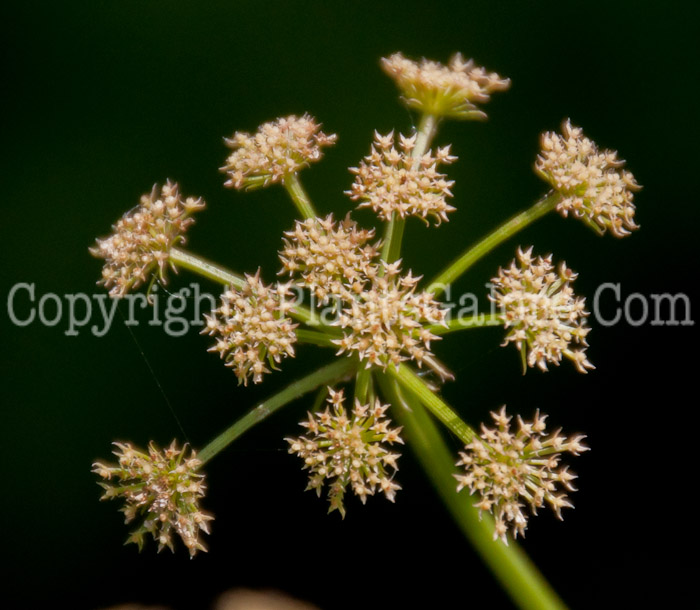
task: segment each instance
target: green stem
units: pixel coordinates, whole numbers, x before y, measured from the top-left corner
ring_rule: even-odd
[[[338,328],[327,326],[318,320],[318,317],[314,311],[298,303],[289,313],[290,317],[291,317],[326,334],[331,338],[337,338],[338,334]]]
[[[181,268],[187,269],[202,276],[227,286],[232,286],[240,290],[247,284],[245,278],[229,270],[208,261],[199,256],[177,248],[171,248],[169,258],[170,262]],[[338,329],[325,325],[319,321],[318,316],[310,309],[298,303],[288,314],[293,318],[315,328],[321,332],[325,332],[331,339],[339,334]]]
[[[427,386],[423,380],[404,364],[400,364],[398,370],[392,366],[387,367],[387,372],[422,403],[460,439],[465,445],[469,443],[477,436],[476,432],[457,415],[450,406],[441,399]]]
[[[416,145],[412,151],[411,156],[415,160],[413,169],[415,169],[419,161],[427,151],[437,130],[438,117],[431,114],[422,114],[420,122],[417,131]]]
[[[300,213],[303,217],[308,219],[317,217],[317,214],[310,199],[301,184],[297,173],[290,173],[285,175],[283,183],[286,189]]]
[[[499,314],[493,313],[487,314],[483,313],[467,317],[460,317],[452,319],[447,323],[447,326],[439,325],[432,325],[426,328],[433,334],[439,336],[460,330],[483,327],[498,326],[504,325]]]
[[[246,284],[245,278],[224,268],[183,250],[174,247],[170,249],[169,258],[170,262],[181,268],[187,269],[211,280],[240,289]]]
[[[310,410],[311,413],[315,413],[319,411],[326,401],[329,393],[328,391],[328,387],[321,387],[318,391],[314,399],[314,401]]]
[[[325,347],[337,347],[332,341],[333,337],[326,333],[312,330],[300,329],[295,330],[297,338],[300,343],[307,343]]]
[[[529,208],[513,217],[466,251],[435,278],[428,287],[428,291],[436,295],[440,294],[469,268],[487,253],[525,227],[554,209],[561,199],[561,195],[556,192],[552,192]]]
[[[355,398],[362,404],[366,404],[372,380],[372,370],[361,366],[358,370],[356,377],[355,390]]]
[[[392,216],[385,229],[381,258],[388,263],[395,262],[400,256],[403,234],[405,226],[405,219],[400,217],[393,211]]]
[[[479,511],[473,506],[474,500],[465,493],[456,493],[456,481],[453,476],[456,472],[455,461],[436,426],[419,402],[403,396],[393,380],[381,375],[382,388],[389,393],[396,407],[392,412],[403,427],[406,437],[432,483],[459,527],[518,607],[528,610],[562,610],[566,607],[548,582],[520,547],[512,540],[507,547],[499,540],[494,540],[494,524],[490,515],[480,516]]]
[[[389,222],[386,226],[382,251],[381,258],[388,263],[392,263],[400,258],[401,248],[405,224],[405,218],[401,218],[394,212]],[[413,168],[415,168],[428,149],[437,129],[437,116],[430,114],[423,114],[418,127],[415,146],[411,152],[411,157],[414,161]]]
[[[207,445],[198,453],[197,457],[204,465],[231,443],[256,424],[262,421],[281,407],[324,384],[331,384],[351,373],[357,365],[357,360],[349,358],[340,358],[330,364],[291,384],[283,390],[255,407]]]

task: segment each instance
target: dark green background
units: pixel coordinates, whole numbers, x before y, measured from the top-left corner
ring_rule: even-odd
[[[697,292],[697,41],[689,2],[656,4],[633,2],[375,2],[91,1],[6,3],[2,9],[2,298],[16,282],[36,282],[37,294],[92,292],[101,267],[86,249],[155,182],[175,178],[186,194],[202,195],[210,205],[190,233],[191,249],[244,272],[262,266],[268,282],[274,277],[280,234],[292,225],[294,211],[279,188],[244,195],[225,190],[219,171],[227,153],[221,138],[285,114],[310,112],[340,139],[323,162],[301,176],[319,209],[342,215],[352,206],[342,193],[352,182],[347,169],[368,152],[373,130],[408,132],[416,118],[399,105],[394,86],[378,68],[379,57],[397,51],[444,61],[457,50],[514,81],[511,91],[494,96],[486,123],[448,123],[439,132],[437,144],[452,143],[459,162],[449,168],[458,209],[450,223],[429,231],[411,220],[406,237],[405,267],[430,276],[492,226],[533,202],[546,189],[531,170],[541,133],[569,117],[602,146],[617,149],[644,188],[636,199],[641,230],[628,239],[597,238],[580,223],[549,216],[476,266],[458,289],[478,291],[521,242],[565,260],[580,273],[576,291],[590,299],[601,282],[621,282],[623,293]],[[146,310],[133,338],[120,322],[104,338],[64,336],[65,326],[13,328],[2,306],[2,510],[7,606],[93,608],[124,601],[158,602],[176,608],[205,608],[218,593],[233,586],[277,587],[328,608],[443,606],[453,599],[465,607],[481,601],[505,608],[509,603],[444,511],[408,450],[402,459],[397,505],[373,497],[365,507],[352,500],[344,523],[304,488],[305,478],[283,442],[309,404],[301,401],[240,441],[210,465],[207,508],[216,514],[209,554],[195,558],[121,546],[126,534],[116,503],[101,503],[90,462],[108,456],[113,439],[166,442],[182,434],[155,381],[162,385],[189,438],[199,447],[256,402],[330,356],[310,347],[259,386],[243,389],[207,349],[206,337],[171,338],[147,324]],[[567,431],[586,431],[593,450],[574,462],[581,486],[562,524],[546,513],[532,520],[524,546],[572,607],[669,599],[691,572],[671,551],[670,540],[686,540],[696,523],[688,494],[695,485],[683,453],[697,435],[689,419],[698,395],[691,391],[698,363],[695,328],[621,325],[606,329],[593,323],[589,356],[598,369],[584,377],[567,364],[548,373],[521,375],[515,349],[498,349],[503,332],[492,328],[450,337],[435,349],[458,375],[443,393],[473,425],[503,403],[528,416],[538,406]],[[168,286],[175,290],[195,279],[183,273]],[[370,224],[373,215],[362,212],[356,218]]]

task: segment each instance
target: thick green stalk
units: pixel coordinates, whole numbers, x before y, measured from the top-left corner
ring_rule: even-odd
[[[518,545],[512,540],[507,547],[499,540],[494,540],[494,524],[490,515],[480,516],[478,509],[473,506],[475,500],[466,493],[457,493],[455,480],[453,476],[456,472],[455,461],[433,421],[419,402],[403,395],[394,381],[382,374],[379,381],[395,407],[392,412],[403,428],[407,440],[456,523],[517,606],[525,610],[564,610],[566,606],[537,568]]]
[[[403,235],[405,227],[405,219],[400,217],[394,212],[388,224],[386,225],[381,256],[384,261],[391,263],[399,259],[400,257]],[[437,130],[437,126],[438,120],[436,116],[431,114],[423,114],[417,130],[416,144],[411,152],[411,156],[414,160],[414,168],[417,164],[419,159],[426,153]]]
[[[355,386],[355,399],[359,401],[362,404],[366,404],[372,381],[372,370],[361,365],[357,372]]]
[[[454,261],[433,280],[427,290],[436,295],[440,294],[469,268],[486,254],[519,231],[555,208],[561,197],[558,193],[552,192],[537,202],[530,208],[518,214],[506,222],[473,246],[468,249],[458,258]]]
[[[281,407],[322,385],[334,383],[351,373],[357,366],[357,360],[349,358],[339,358],[331,364],[321,368],[309,375],[291,384],[279,393],[264,401],[250,411],[208,444],[198,453],[197,457],[203,464],[207,462],[254,425],[262,421]]]
[[[333,337],[332,337],[326,333],[312,330],[300,329],[296,329],[295,333],[299,342],[312,344],[324,347],[337,347],[332,341]]]
[[[464,444],[468,444],[477,436],[476,432],[455,413],[450,406],[441,399],[426,385],[424,381],[404,364],[400,364],[398,370],[392,366],[387,367],[387,372],[423,404],[459,438]]]
[[[467,317],[460,317],[452,319],[447,323],[447,326],[439,325],[431,325],[426,328],[433,334],[439,336],[460,330],[483,327],[498,326],[503,325],[503,321],[498,314],[493,313],[491,314],[479,314]]]
[[[394,211],[390,220],[387,224],[385,230],[381,258],[388,263],[395,262],[400,256],[402,241],[405,225],[405,219],[400,217]]]
[[[307,219],[316,218],[317,214],[310,199],[302,186],[297,173],[290,173],[285,175],[284,180],[284,185],[286,189],[301,215]]]
[[[169,255],[170,262],[181,268],[187,269],[211,280],[240,289],[246,284],[245,278],[198,256],[177,248],[171,248]]]

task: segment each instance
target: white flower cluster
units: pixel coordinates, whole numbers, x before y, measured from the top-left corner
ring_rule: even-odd
[[[251,189],[282,181],[286,175],[295,173],[313,162],[319,161],[323,155],[322,148],[334,144],[336,139],[336,135],[327,135],[320,130],[320,125],[309,115],[298,117],[293,115],[260,125],[255,135],[237,131],[232,138],[225,141],[233,150],[222,170],[230,177],[224,185],[240,189]]]
[[[403,96],[404,104],[428,114],[459,119],[483,119],[487,116],[475,104],[487,102],[492,92],[506,90],[510,85],[510,80],[502,78],[497,73],[488,73],[484,68],[475,66],[473,59],[466,62],[459,53],[454,55],[447,66],[434,61],[423,59],[420,63],[407,59],[400,52],[382,59],[382,68],[396,83]]]
[[[294,356],[295,330],[296,326],[286,314],[293,308],[295,302],[289,284],[278,284],[274,287],[263,285],[258,272],[253,276],[246,276],[246,282],[241,290],[229,289],[221,297],[221,306],[206,317],[206,325],[202,333],[218,336],[217,343],[208,350],[218,352],[226,361],[226,366],[231,366],[240,383],[246,385],[251,376],[254,384],[262,381],[263,374],[271,372],[267,365],[274,370],[284,357]]]
[[[503,345],[512,342],[521,353],[528,366],[547,370],[547,363],[559,364],[563,356],[571,360],[582,374],[593,367],[585,355],[586,337],[590,330],[585,324],[588,313],[585,309],[585,299],[575,297],[571,285],[577,276],[563,262],[556,272],[553,266],[551,256],[533,258],[531,246],[526,252],[519,248],[517,252],[517,259],[512,262],[509,268],[499,270],[499,275],[491,280],[495,289],[490,297],[500,309],[501,317],[508,332]],[[580,349],[571,349],[572,344],[580,346]]]
[[[416,285],[421,277],[413,277],[410,272],[406,275],[400,275],[400,261],[391,265],[383,264],[383,274],[376,275],[368,287],[343,304],[343,308],[337,324],[343,329],[343,337],[333,341],[339,348],[338,354],[348,351],[355,351],[368,366],[375,365],[385,368],[391,364],[397,366],[403,361],[410,359],[420,365],[431,356],[430,341],[440,339],[428,329],[428,325],[443,324],[447,313],[429,292],[416,292]]]
[[[150,194],[143,195],[139,205],[125,214],[113,227],[113,234],[106,238],[97,240],[97,245],[90,249],[91,254],[105,260],[100,283],[111,289],[110,294],[115,297],[121,297],[146,281],[154,268],[158,267],[161,280],[166,281],[165,275],[171,248],[177,244],[185,242],[184,233],[195,221],[190,215],[203,209],[205,205],[201,198],[181,198],[177,184],[169,181],[159,189],[155,184]]]
[[[341,296],[348,291],[355,293],[362,291],[368,279],[376,275],[376,260],[379,254],[378,246],[367,243],[374,237],[374,230],[362,230],[347,216],[343,221],[335,223],[331,214],[324,219],[317,218],[297,221],[294,230],[285,233],[284,246],[280,253],[283,270],[293,276],[297,276],[299,285],[310,289],[322,303],[326,303],[331,297]]]
[[[608,150],[599,151],[595,143],[583,135],[581,128],[575,127],[567,119],[562,126],[563,136],[552,132],[545,132],[542,137],[542,149],[534,166],[538,174],[563,196],[556,209],[564,216],[571,214],[581,219],[598,232],[603,233],[608,230],[617,237],[623,237],[639,227],[634,222],[635,208],[633,201],[634,192],[641,189],[631,173],[621,169],[625,162],[617,158],[617,152]]]
[[[411,154],[416,145],[416,135],[408,137],[399,134],[399,151],[395,146],[395,140],[393,132],[385,136],[375,133],[375,138],[370,155],[364,158],[359,167],[349,169],[357,176],[348,194],[352,200],[361,202],[359,208],[368,207],[378,213],[379,217],[390,221],[394,213],[403,218],[407,216],[418,216],[427,222],[427,217],[431,217],[438,223],[449,220],[446,214],[456,209],[445,201],[453,195],[450,190],[454,181],[447,181],[445,175],[437,171],[437,166],[442,163],[447,164],[451,163],[457,159],[449,154],[449,146],[437,150],[434,157],[430,151],[415,159]]]
[[[524,509],[528,506],[533,514],[546,503],[555,511],[557,517],[561,519],[561,508],[572,507],[565,493],[560,492],[561,487],[569,491],[576,491],[571,482],[577,477],[568,471],[567,467],[559,468],[561,453],[566,452],[576,455],[589,449],[582,444],[583,436],[568,438],[558,432],[545,436],[545,420],[547,416],[536,413],[532,422],[525,422],[518,416],[518,430],[514,433],[510,431],[510,418],[503,407],[498,413],[491,413],[498,428],[492,429],[482,425],[481,439],[476,439],[466,446],[457,465],[464,467],[465,474],[454,475],[458,482],[458,492],[465,486],[481,497],[476,505],[479,509],[493,514],[495,518],[495,528],[494,539],[499,538],[507,544],[506,534],[510,526],[514,536],[524,535],[527,524],[527,513]]]
[[[126,504],[123,510],[127,524],[139,517],[143,518],[140,524],[126,542],[136,543],[140,550],[144,544],[144,537],[149,533],[159,544],[159,551],[166,547],[174,550],[172,535],[173,531],[179,535],[192,556],[199,550],[207,551],[199,536],[200,530],[208,534],[212,516],[199,510],[199,501],[205,493],[204,476],[196,471],[201,464],[193,450],[188,452],[187,444],[180,450],[174,440],[166,450],[160,450],[151,442],[147,452],[140,451],[128,443],[114,443],[117,449],[114,453],[119,462],[115,465],[96,462],[93,466],[93,472],[109,482],[99,483],[105,490],[102,500],[123,496]]]
[[[372,232],[358,230],[348,218],[337,228],[329,217],[324,220],[316,219],[298,222],[295,231],[286,234],[285,246],[280,254],[285,270],[289,272],[299,286],[309,287],[323,300],[335,299],[341,314],[329,323],[342,329],[343,337],[332,341],[339,347],[338,354],[354,352],[369,366],[375,365],[385,368],[390,364],[397,365],[410,358],[420,365],[432,356],[430,342],[439,338],[428,329],[428,325],[443,324],[447,313],[430,293],[415,290],[419,279],[411,274],[401,275],[400,261],[390,265],[380,262],[377,247],[365,243],[373,236]]]
[[[385,415],[388,405],[383,405],[378,401],[363,405],[357,402],[351,413],[347,413],[344,407],[344,393],[329,388],[329,408],[322,412],[308,414],[308,420],[300,424],[309,431],[305,436],[286,439],[290,446],[288,452],[296,454],[304,460],[304,468],[309,470],[309,481],[307,489],[315,489],[319,496],[325,482],[330,481],[329,497],[330,505],[329,512],[336,510],[345,516],[344,495],[348,485],[364,504],[368,495],[374,495],[377,490],[383,492],[386,498],[393,502],[396,491],[401,488],[392,478],[398,469],[396,461],[400,454],[391,452],[385,444],[404,443],[399,435],[400,429],[389,427],[391,423]]]

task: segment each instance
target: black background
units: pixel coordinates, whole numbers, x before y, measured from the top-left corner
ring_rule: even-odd
[[[274,277],[280,232],[291,228],[294,212],[279,187],[244,195],[225,190],[219,168],[227,155],[221,138],[286,114],[310,112],[340,141],[302,178],[320,210],[343,215],[352,205],[342,194],[353,180],[347,170],[368,152],[373,131],[410,130],[416,118],[398,103],[394,86],[378,67],[379,58],[395,51],[445,61],[457,50],[514,81],[510,92],[496,94],[487,108],[489,122],[443,124],[436,143],[451,143],[459,161],[448,169],[458,210],[439,230],[408,222],[404,266],[431,277],[468,244],[545,192],[532,170],[540,134],[569,118],[602,146],[617,149],[644,188],[636,197],[641,230],[625,240],[597,237],[580,223],[551,215],[495,251],[460,281],[456,289],[484,294],[484,284],[521,243],[564,260],[580,274],[575,289],[590,299],[603,282],[620,282],[622,295],[684,292],[695,299],[697,272],[697,45],[688,3],[588,2],[416,2],[386,3],[129,1],[7,2],[2,9],[2,298],[16,282],[36,283],[37,294],[94,293],[101,266],[86,249],[155,182],[175,178],[185,194],[202,195],[209,205],[190,232],[190,249],[243,272],[261,267],[268,282]],[[309,401],[298,401],[231,447],[207,469],[210,491],[204,505],[216,515],[209,553],[190,561],[181,547],[175,555],[121,546],[127,532],[115,503],[101,503],[90,464],[108,456],[112,439],[166,443],[183,435],[157,384],[161,386],[194,446],[202,446],[249,407],[331,356],[311,346],[259,386],[244,389],[206,348],[210,340],[195,333],[176,339],[147,324],[151,312],[142,311],[134,340],[119,318],[106,337],[65,336],[66,325],[14,327],[3,310],[0,359],[2,410],[2,510],[6,584],[2,591],[12,609],[46,603],[89,609],[127,601],[168,604],[172,608],[205,608],[220,592],[235,586],[278,588],[328,608],[470,605],[510,603],[452,523],[408,450],[402,458],[397,505],[373,497],[364,507],[352,499],[344,522],[308,491],[296,458],[287,455],[282,437],[293,433]],[[690,545],[694,522],[692,454],[697,433],[691,419],[697,400],[693,387],[698,362],[695,327],[620,324],[606,329],[592,321],[589,355],[598,369],[583,377],[567,363],[545,374],[533,371],[522,377],[514,348],[499,349],[503,331],[488,328],[449,337],[435,351],[458,375],[443,394],[474,426],[501,404],[529,416],[539,406],[556,426],[587,433],[593,450],[574,462],[580,489],[562,524],[547,513],[531,521],[524,546],[571,607],[669,603],[693,573],[670,543]],[[169,290],[188,285],[194,276],[172,277]],[[364,225],[374,221],[370,212],[355,214]],[[604,315],[613,315],[614,302],[604,299]]]

